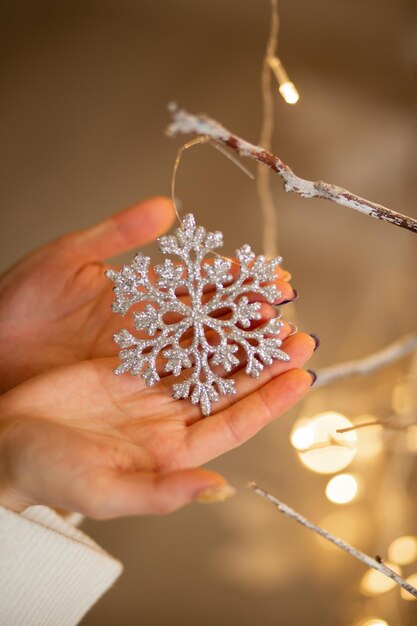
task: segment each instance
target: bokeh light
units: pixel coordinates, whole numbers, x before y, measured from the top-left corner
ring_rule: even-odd
[[[401,588],[401,595],[402,599],[409,601],[412,601],[417,599],[417,598],[408,592],[404,589]],[[417,573],[414,573],[406,578],[406,581],[414,587],[417,588]]]
[[[361,581],[360,589],[363,594],[372,597],[387,592],[396,587],[396,583],[390,578],[378,571],[370,568],[364,575]],[[397,564],[386,561],[385,565],[401,576],[401,569]]]
[[[392,542],[388,549],[388,556],[390,560],[400,565],[407,565],[417,560],[417,537],[408,535],[399,537]]]
[[[382,619],[378,618],[372,618],[364,620],[363,620],[359,622],[357,626],[389,626],[388,622]]]
[[[346,504],[354,499],[358,490],[358,483],[355,477],[350,474],[341,474],[331,478],[327,484],[325,492],[328,499],[332,502],[338,504]]]
[[[304,450],[310,447],[314,442],[314,434],[312,430],[307,426],[302,426],[297,428],[292,432],[291,437],[291,442],[294,447],[298,450]]]
[[[295,423],[291,435],[291,443],[297,449],[300,460],[308,469],[318,473],[335,473],[347,467],[355,456],[358,436],[354,430],[346,433],[337,433],[337,429],[350,428],[353,424],[349,419],[338,413],[329,411],[318,415],[310,419],[303,418]]]

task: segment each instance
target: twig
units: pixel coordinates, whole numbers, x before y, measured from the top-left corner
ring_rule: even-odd
[[[191,114],[180,108],[174,103],[170,103],[169,110],[173,120],[166,131],[169,136],[174,136],[179,133],[183,134],[192,133],[209,136],[214,140],[226,145],[242,156],[251,158],[265,165],[274,171],[283,179],[285,191],[290,191],[306,198],[319,198],[326,199],[358,211],[371,217],[376,218],[417,233],[417,220],[360,197],[341,187],[321,181],[314,182],[299,177],[277,156],[261,147],[252,144],[229,131],[216,121],[206,116]]]
[[[347,377],[371,374],[393,363],[409,354],[417,348],[417,333],[403,337],[390,344],[384,348],[376,352],[361,359],[353,360],[321,369],[317,371],[317,380],[315,384],[315,388],[325,386]]]
[[[417,598],[417,589],[383,563],[352,546],[343,540],[335,536],[328,531],[318,526],[260,487],[256,483],[250,482],[247,486],[257,494],[270,502],[282,513],[313,531],[366,565],[378,571],[393,580],[398,585]]]

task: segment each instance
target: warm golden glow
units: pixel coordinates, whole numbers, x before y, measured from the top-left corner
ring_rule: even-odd
[[[326,412],[309,419],[303,419],[297,422],[292,430],[291,441],[298,450],[298,454],[301,461],[308,469],[318,473],[335,473],[347,467],[354,457],[356,452],[357,434],[353,431],[341,434],[336,432],[339,428],[348,428],[352,426],[352,422],[342,415],[335,412]],[[310,441],[309,446],[305,445],[307,441]],[[301,429],[301,434],[295,434]]]
[[[389,623],[382,619],[378,618],[370,618],[359,622],[357,626],[389,626]]]
[[[358,489],[358,483],[354,476],[350,474],[341,474],[334,477],[327,483],[326,490],[326,497],[332,502],[338,504],[345,504],[353,500],[357,493]]]
[[[374,426],[367,426],[356,430],[358,440],[357,447],[357,458],[369,460],[369,458],[377,456],[383,449],[383,429],[381,425],[376,425]],[[356,426],[370,422],[374,422],[377,418],[373,415],[369,414],[359,416],[353,420],[354,425]]]
[[[416,600],[417,598],[408,592],[404,589],[401,588],[401,596],[404,600],[413,601],[411,600]],[[414,587],[417,588],[417,573],[414,573],[406,578],[406,581]]]
[[[360,585],[360,589],[363,594],[367,596],[375,596],[387,592],[396,586],[396,583],[390,578],[376,570],[370,568],[364,575]],[[396,572],[397,574],[401,575],[401,570],[399,566],[391,562],[386,561],[385,565]]]
[[[411,425],[407,428],[406,435],[406,444],[409,451],[417,453],[417,425]]]
[[[288,81],[283,83],[279,87],[279,91],[287,104],[296,104],[298,101],[300,96],[295,86],[292,82]]]
[[[413,536],[401,536],[393,541],[388,548],[388,556],[390,560],[401,565],[407,565],[417,560],[417,537]]]

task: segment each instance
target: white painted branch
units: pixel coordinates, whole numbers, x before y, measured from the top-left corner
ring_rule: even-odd
[[[417,598],[417,589],[387,566],[380,560],[375,559],[332,534],[328,531],[318,526],[260,487],[255,483],[250,483],[246,485],[258,495],[272,503],[280,512],[313,531],[325,539],[363,563],[367,566],[376,570],[393,580],[398,585]]]
[[[169,136],[192,133],[199,135],[206,135],[236,151],[239,155],[251,158],[267,166],[283,179],[285,191],[293,192],[305,198],[319,198],[328,200],[355,210],[374,218],[382,220],[413,232],[417,233],[417,219],[408,217],[381,205],[360,197],[341,187],[321,181],[314,182],[298,177],[279,157],[259,146],[254,145],[232,133],[216,121],[206,116],[191,114],[171,102],[169,109],[173,120],[166,131]]]
[[[382,349],[372,354],[361,359],[354,360],[338,364],[321,369],[317,371],[317,379],[315,383],[315,388],[325,386],[333,383],[339,380],[354,376],[362,376],[371,374],[397,361],[409,354],[417,348],[417,333],[403,337]]]

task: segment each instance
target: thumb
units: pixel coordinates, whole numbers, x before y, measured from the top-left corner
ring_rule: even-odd
[[[192,501],[207,502],[223,501],[235,494],[236,490],[228,484],[222,476],[214,472],[198,468],[183,470],[161,474],[150,472],[124,473],[113,473],[99,478],[99,483],[94,489],[95,496],[86,514],[97,519],[105,519],[131,515],[156,514],[165,514],[173,511]]]
[[[70,234],[69,237],[77,247],[77,251],[91,261],[104,260],[134,248],[142,246],[153,241],[160,235],[167,231],[173,222],[175,215],[173,205],[168,197],[156,196],[145,200],[122,211],[87,229]]]

